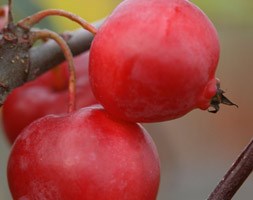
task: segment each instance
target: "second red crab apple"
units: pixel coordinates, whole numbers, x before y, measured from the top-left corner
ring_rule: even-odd
[[[149,135],[140,124],[132,123],[119,120],[110,115],[101,107],[97,105],[90,107],[86,107],[73,112],[61,115],[49,115],[37,120],[24,129],[13,145],[8,164],[8,180],[13,199],[42,199],[53,200],[57,199],[66,200],[74,199],[81,200],[155,200],[158,192],[160,177],[160,168],[159,157],[154,143]]]
[[[68,64],[65,62],[55,69],[51,70],[35,80],[24,85],[14,90],[8,97],[4,104],[2,112],[3,116],[3,125],[5,133],[10,143],[13,143],[16,138],[21,131],[25,127],[35,120],[49,114],[55,114],[66,113],[68,110]],[[89,52],[86,52],[74,58],[76,69],[77,78],[76,87],[76,106],[79,108],[93,104],[97,102],[94,97],[90,87],[88,76],[88,64]]]

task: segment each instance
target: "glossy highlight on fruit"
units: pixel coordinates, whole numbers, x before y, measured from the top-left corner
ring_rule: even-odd
[[[83,200],[155,200],[158,191],[160,176],[160,168],[159,159],[156,148],[151,138],[141,125],[134,123],[126,122],[118,120],[111,116],[100,106],[93,106],[84,108],[72,113],[57,116],[55,115],[49,115],[39,119],[28,126],[19,136],[13,145],[8,164],[8,180],[11,193],[14,200],[21,199],[42,199],[53,200],[57,199],[66,200],[76,199]]]
[[[7,98],[3,106],[2,114],[3,126],[5,134],[11,144],[13,143],[20,132],[28,125],[35,120],[49,114],[54,114],[67,113],[68,109],[68,66],[66,62],[64,62],[56,69],[50,70],[35,80],[27,83],[20,87],[15,89]],[[77,80],[76,85],[77,83],[76,106],[79,108],[97,103],[91,89],[88,77],[88,62],[89,52],[85,52],[80,55],[75,57],[74,60],[76,68]]]
[[[95,96],[109,113],[125,120],[139,122],[156,122],[174,119],[182,116],[194,109],[198,108],[206,110],[210,105],[211,99],[216,95],[217,89],[217,82],[215,77],[215,73],[219,58],[220,48],[216,29],[206,15],[197,7],[189,1],[183,0],[124,0],[112,13],[98,31],[93,41],[90,52],[90,62],[89,69],[91,85]]]

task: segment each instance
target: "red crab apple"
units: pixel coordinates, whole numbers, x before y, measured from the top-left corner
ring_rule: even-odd
[[[141,125],[124,121],[120,121],[109,115],[102,107],[96,106],[83,108],[72,113],[59,116],[53,115],[46,116],[37,120],[24,129],[13,145],[8,164],[8,178],[10,190],[14,200],[21,199],[42,199],[53,200],[57,199],[66,200],[74,199],[85,200],[155,200],[159,186],[160,172],[159,158],[154,144],[151,138]]]
[[[68,64],[65,62],[56,69],[51,70],[35,80],[24,85],[14,90],[7,98],[3,106],[2,115],[4,130],[9,141],[13,143],[15,139],[24,127],[28,126],[33,121],[48,114],[53,114],[66,113],[68,110]],[[88,56],[89,52],[86,52],[74,58],[76,68],[77,80],[76,84],[77,86],[76,102],[77,108],[79,108],[96,103],[95,98],[92,93],[89,82],[87,69],[88,65]]]
[[[8,19],[8,6],[6,5],[2,6],[0,8],[0,30],[2,30],[7,23]]]
[[[154,122],[174,119],[183,116],[194,108],[207,109],[211,104],[212,99],[219,89],[215,77],[215,73],[219,57],[219,43],[216,29],[206,15],[197,7],[189,1],[185,0],[125,0],[120,3],[99,29],[92,43],[90,51],[90,65],[89,69],[91,84],[94,94],[107,111],[113,115],[121,118],[125,120],[141,122]]]

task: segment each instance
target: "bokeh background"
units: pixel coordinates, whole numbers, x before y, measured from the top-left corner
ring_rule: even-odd
[[[150,133],[156,144],[160,155],[162,172],[161,183],[158,200],[201,200],[206,199],[246,144],[248,143],[253,135],[253,95],[252,91],[253,83],[253,0],[235,0],[231,1],[227,0],[196,0],[192,2],[199,6],[210,18],[217,28],[219,34],[221,46],[221,56],[217,73],[217,77],[221,79],[222,86],[229,98],[239,105],[239,108],[222,106],[221,111],[217,114],[212,114],[198,110],[194,111],[179,119],[167,122],[144,125]],[[76,13],[88,21],[92,22],[105,17],[116,7],[120,0],[84,0],[66,1],[46,0],[40,1],[24,0],[20,1],[14,0],[15,19],[17,20],[42,9],[49,8],[59,8]],[[6,180],[6,165],[10,148],[2,132],[0,135],[0,200],[11,200]],[[51,17],[39,24],[42,27],[48,27],[56,31],[72,30],[78,27],[68,20],[57,17]],[[233,199],[238,200],[249,200],[253,199],[253,175],[251,175],[235,196]],[[1,5],[8,1],[0,1]]]

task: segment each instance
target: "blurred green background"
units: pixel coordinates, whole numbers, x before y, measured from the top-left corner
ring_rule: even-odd
[[[253,95],[252,91],[253,81],[253,8],[253,1],[249,0],[242,1],[238,0],[228,1],[230,0],[196,0],[192,2],[199,6],[210,18],[217,28],[219,34],[221,46],[221,56],[219,66],[217,72],[217,76],[221,81],[222,87],[226,92],[229,98],[239,105],[239,108],[222,106],[221,111],[217,114],[211,114],[198,110],[196,110],[177,120],[167,122],[144,125],[150,133],[157,145],[161,160],[162,173],[160,190],[158,200],[201,200],[207,197],[244,147],[253,135]],[[92,22],[104,17],[110,13],[120,1],[118,0],[95,0],[91,1],[85,0],[66,1],[46,0],[40,1],[24,0],[20,1],[14,0],[14,15],[16,20],[45,8],[60,8],[78,14],[88,21]],[[5,139],[4,135],[0,133],[0,200],[11,200],[9,193],[5,173],[7,160],[10,148]],[[50,28],[60,32],[77,28],[75,24],[59,17],[51,17],[41,23],[40,26]],[[233,199],[238,200],[249,200],[253,199],[253,176],[251,175]],[[3,4],[8,1],[0,1]]]

